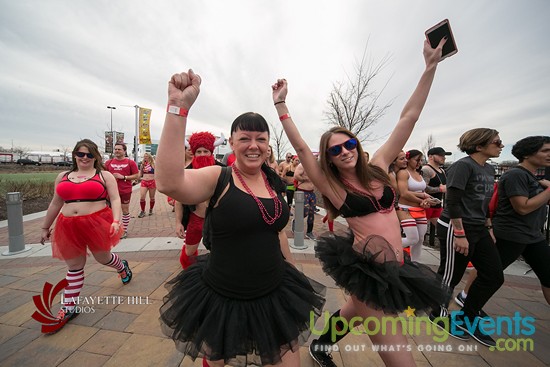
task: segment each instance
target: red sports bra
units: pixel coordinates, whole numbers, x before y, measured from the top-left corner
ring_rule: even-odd
[[[93,177],[83,182],[71,182],[68,177],[69,171],[64,175],[56,188],[56,193],[63,199],[65,203],[80,202],[89,202],[106,200],[108,195],[106,186],[100,173],[98,170]]]

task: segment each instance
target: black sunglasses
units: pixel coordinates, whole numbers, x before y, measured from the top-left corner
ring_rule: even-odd
[[[87,158],[92,159],[94,158],[94,155],[92,153],[76,152],[75,151],[75,155],[80,158],[85,158],[83,157],[87,156]]]
[[[351,138],[343,143],[328,148],[327,151],[331,156],[336,156],[340,155],[342,151],[342,147],[347,148],[345,149],[349,151],[352,150],[356,148],[358,143],[356,139],[355,138]]]
[[[503,145],[503,141],[499,139],[493,141],[489,144],[495,144],[495,145],[500,147],[501,146]]]

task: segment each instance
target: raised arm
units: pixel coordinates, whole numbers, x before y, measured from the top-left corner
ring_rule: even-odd
[[[273,99],[279,117],[284,130],[291,144],[295,150],[309,178],[319,191],[331,200],[336,198],[336,195],[330,186],[315,157],[306,143],[303,139],[292,119],[285,101],[288,91],[288,85],[286,79],[278,79],[276,83],[272,85],[273,95]],[[339,193],[341,198],[343,193]]]
[[[388,139],[374,155],[370,163],[386,169],[393,160],[402,149],[409,138],[425,104],[434,78],[437,65],[441,58],[442,48],[446,40],[442,39],[438,46],[433,50],[428,41],[424,40],[424,56],[426,67],[415,90],[402,110],[399,121]]]
[[[186,171],[183,162],[185,162],[185,138],[187,118],[187,114],[199,95],[201,81],[200,76],[195,74],[191,69],[187,73],[174,74],[169,82],[168,93],[168,108],[158,150],[156,164],[156,181],[159,191],[185,204],[196,204],[209,199],[213,194],[217,179],[221,171],[219,166],[206,167],[201,169]]]

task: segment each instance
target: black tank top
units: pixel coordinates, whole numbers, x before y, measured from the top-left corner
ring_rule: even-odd
[[[279,232],[284,229],[289,219],[289,210],[280,193],[278,197],[282,204],[282,215],[271,225],[265,223],[256,202],[252,197],[235,186],[231,176],[228,192],[220,200],[218,206],[212,210],[212,238],[210,258],[203,275],[203,280],[218,293],[227,297],[239,299],[250,299],[257,298],[269,293],[280,284],[284,270],[284,259],[280,249]],[[262,203],[270,214],[274,215],[274,200],[265,198],[259,198]]]
[[[439,185],[445,185],[446,183],[446,175],[444,171],[442,169],[442,172],[438,172],[434,167],[429,164],[427,165],[432,168],[436,175],[430,179],[429,183],[428,181],[428,186],[433,187],[439,187]],[[430,195],[441,200],[443,197],[443,193],[439,192],[437,193],[431,193]],[[439,205],[432,207],[433,208],[439,208],[441,207],[440,203]]]

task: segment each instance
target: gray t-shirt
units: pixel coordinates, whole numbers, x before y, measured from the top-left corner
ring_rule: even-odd
[[[461,159],[452,164],[447,171],[447,188],[456,188],[464,191],[464,196],[460,199],[460,204],[463,215],[462,220],[463,224],[478,225],[483,225],[486,220],[488,210],[488,206],[493,192],[495,171],[492,165],[486,163],[482,166],[478,164],[475,160],[469,156]],[[451,218],[447,208],[444,208],[441,217]]]
[[[532,173],[525,169],[517,167],[509,170],[503,174],[499,183],[497,211],[493,219],[494,233],[496,237],[524,244],[535,243],[545,239],[541,230],[544,224],[546,212],[546,206],[543,206],[536,210],[526,215],[522,215],[516,212],[513,208],[509,198],[515,196],[519,196],[531,198],[545,190]]]

